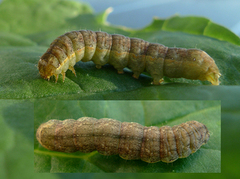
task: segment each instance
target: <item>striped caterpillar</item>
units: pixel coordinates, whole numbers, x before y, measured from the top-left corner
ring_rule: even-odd
[[[217,66],[216,65],[214,60],[204,51],[196,49],[174,48],[169,48],[163,45],[155,43],[150,43],[141,39],[131,38],[121,35],[113,35],[103,32],[95,32],[88,30],[81,30],[79,31],[72,31],[60,36],[51,43],[47,51],[43,54],[38,63],[39,72],[41,77],[49,80],[51,76],[54,76],[57,83],[59,73],[63,75],[63,82],[65,78],[65,72],[69,69],[76,75],[74,68],[74,65],[79,61],[87,62],[88,61],[93,61],[99,69],[104,65],[108,63],[112,65],[117,70],[119,74],[123,73],[123,69],[127,67],[131,69],[133,73],[133,77],[137,79],[142,72],[146,71],[153,77],[153,84],[158,85],[163,81],[163,75],[172,78],[184,78],[196,80],[209,81],[214,85],[219,85],[219,78],[221,75]]]
[[[165,126],[159,128],[155,126],[146,127],[134,122],[121,122],[113,119],[103,118],[98,120],[91,117],[82,117],[77,120],[67,119],[63,121],[59,120],[51,120],[45,123],[41,124],[37,131],[36,135],[37,139],[42,146],[50,150],[70,153],[78,151],[85,152],[91,152],[96,150],[103,155],[110,155],[119,154],[120,157],[127,160],[131,160],[140,159],[149,163],[154,163],[160,161],[168,163],[173,162],[179,158],[184,158],[195,152],[204,144],[209,140],[209,132],[206,126],[196,121],[190,121],[173,127]]]

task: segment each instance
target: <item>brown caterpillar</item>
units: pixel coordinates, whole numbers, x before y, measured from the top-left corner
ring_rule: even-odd
[[[57,120],[51,120],[45,123],[41,124],[37,131],[36,135],[37,139],[42,146],[50,150],[64,152],[74,152],[78,151],[85,152],[91,152],[96,150],[103,155],[111,155],[118,154],[121,158],[129,160],[141,159],[142,160],[149,163],[154,163],[160,161],[166,162],[168,163],[173,162],[179,158],[184,158],[195,152],[204,144],[209,140],[209,132],[206,126],[196,121],[190,121],[173,127],[165,126],[159,128],[155,126],[146,127],[134,122],[121,122],[113,119],[103,118],[98,120],[90,117],[82,117],[77,120],[67,119],[63,121]]]
[[[141,39],[126,37],[122,35],[113,35],[103,32],[95,32],[88,30],[82,30],[78,31],[72,31],[60,36],[51,43],[47,51],[43,54],[38,63],[39,72],[42,78],[46,79],[50,79],[50,77],[54,75],[57,83],[59,73],[63,75],[63,82],[65,78],[65,72],[69,69],[76,75],[74,68],[75,62],[82,61],[84,62],[91,61],[95,62],[97,69],[108,63],[114,66],[118,73],[123,73],[123,68],[128,67],[134,72],[133,77],[138,78],[141,73],[145,71],[151,75],[153,79],[153,84],[157,85],[163,82],[163,75],[172,78],[184,78],[196,80],[209,81],[214,85],[219,85],[219,78],[221,75],[217,66],[216,65],[214,60],[204,51],[196,49],[174,48],[169,48],[163,45],[155,43],[150,43]]]

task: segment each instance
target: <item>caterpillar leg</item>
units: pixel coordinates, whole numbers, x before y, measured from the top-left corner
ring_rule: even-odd
[[[63,83],[65,79],[65,72],[60,73],[62,74],[63,78]]]
[[[55,78],[55,83],[57,83],[58,79],[59,74],[58,76],[58,74],[54,74]]]
[[[133,78],[138,79],[140,74],[141,73],[136,73],[136,71],[133,75]]]
[[[118,69],[118,74],[123,74],[123,72],[124,74],[123,69]]]
[[[152,83],[150,84],[157,85],[162,85],[160,84],[164,82],[164,79],[163,78],[159,79],[160,78],[154,78]]]
[[[57,83],[59,75],[60,74],[54,74],[55,79],[55,83]],[[65,79],[65,72],[60,73],[62,74],[63,78],[63,83]],[[49,77],[48,80],[50,79]]]
[[[73,72],[73,73],[76,77],[76,73],[74,67],[71,67],[70,65],[69,69]]]
[[[97,70],[98,69],[101,69],[103,67],[100,65],[96,65]]]

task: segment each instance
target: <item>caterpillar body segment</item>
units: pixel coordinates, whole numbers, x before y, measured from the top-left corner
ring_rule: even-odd
[[[157,85],[163,81],[163,76],[174,78],[184,78],[196,80],[209,81],[214,85],[219,85],[219,78],[221,75],[217,66],[216,65],[214,60],[204,51],[196,49],[174,48],[169,48],[163,45],[155,43],[150,43],[141,39],[131,38],[121,35],[113,35],[103,32],[96,32],[88,30],[82,30],[78,31],[72,31],[64,34],[53,41],[48,49],[39,60],[38,65],[39,72],[42,78],[46,79],[50,79],[51,76],[54,76],[57,83],[59,73],[63,75],[63,82],[65,78],[65,73],[69,68],[75,75],[74,65],[79,61],[87,62],[88,61],[93,61],[96,65],[97,68],[101,68],[104,64],[111,64],[119,73],[123,73],[123,69],[126,67],[130,68],[133,72],[133,77],[138,78],[141,73],[145,71],[149,73],[153,78],[153,84]]]
[[[96,150],[103,155],[114,155],[118,154],[121,158],[128,160],[133,160],[140,159],[146,162],[151,163],[159,162],[160,161],[168,163],[173,162],[179,158],[184,158],[195,152],[210,139],[209,131],[206,126],[196,121],[190,121],[173,127],[167,126],[163,126],[159,128],[155,126],[148,127],[132,122],[121,122],[113,119],[103,118],[98,120],[90,117],[83,117],[77,120],[67,119],[63,121],[57,120],[51,120],[40,125],[36,134],[37,139],[42,146],[50,150],[64,152],[74,152],[78,151],[85,152],[91,152]]]

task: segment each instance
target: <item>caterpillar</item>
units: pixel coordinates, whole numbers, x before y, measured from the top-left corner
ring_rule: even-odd
[[[132,160],[141,159],[141,160],[149,163],[153,163],[161,161],[164,162],[169,163],[173,162],[179,158],[184,158],[195,152],[204,144],[209,140],[209,132],[206,126],[196,121],[191,121],[177,125],[172,127],[168,126],[163,126],[159,128],[155,126],[148,127],[132,122],[122,122],[112,119],[107,118],[97,119],[90,117],[83,117],[76,120],[70,119],[62,120],[49,120],[48,122],[41,124],[37,130],[36,137],[40,144],[44,147],[50,150],[70,153],[78,151],[85,152],[91,152],[96,150],[103,155],[114,155],[119,154],[120,157],[127,160]]]
[[[146,71],[152,76],[154,85],[158,85],[163,82],[163,75],[172,78],[183,78],[195,80],[209,81],[214,85],[219,85],[219,78],[221,75],[215,61],[204,51],[197,49],[173,48],[167,47],[161,44],[154,43],[150,43],[141,39],[135,38],[131,38],[121,35],[116,35],[118,34],[111,35],[105,32],[96,32],[88,30],[81,30],[79,31],[74,31],[68,32],[60,36],[52,42],[47,50],[41,57],[38,63],[39,72],[41,77],[49,80],[51,76],[54,76],[57,83],[59,74],[62,74],[64,82],[65,76],[65,72],[69,69],[76,75],[74,68],[74,65],[79,61],[85,62],[92,61],[96,64],[96,68],[100,68],[107,63],[112,65],[117,70],[119,74],[123,73],[123,69],[127,67],[131,69],[133,73],[133,77],[137,79],[142,72]]]

